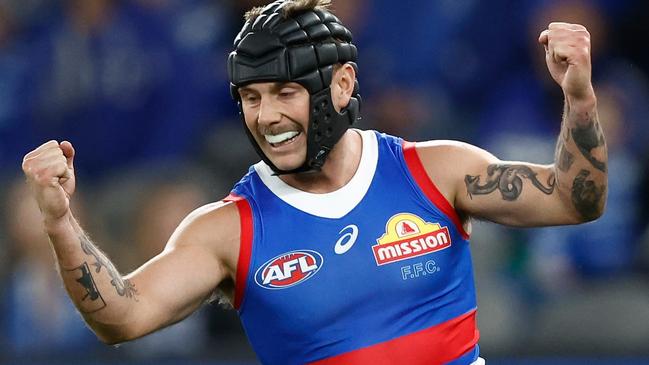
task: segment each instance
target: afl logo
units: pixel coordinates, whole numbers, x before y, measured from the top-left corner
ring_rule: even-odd
[[[262,265],[255,273],[255,282],[260,286],[267,289],[284,289],[298,284],[305,281],[315,275],[323,265],[323,258],[321,254],[315,251],[309,250],[298,250],[286,253],[273,258]]]

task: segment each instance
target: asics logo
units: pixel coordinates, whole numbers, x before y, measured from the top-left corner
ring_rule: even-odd
[[[358,234],[358,227],[354,223],[343,228],[339,233],[340,234],[346,231],[337,241],[334,248],[335,253],[341,255],[349,251],[356,241]]]

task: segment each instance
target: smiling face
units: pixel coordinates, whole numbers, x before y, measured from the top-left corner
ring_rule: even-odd
[[[242,109],[246,124],[263,152],[277,168],[284,170],[294,169],[302,165],[305,161],[307,149],[307,131],[309,119],[309,113],[310,95],[304,87],[294,82],[281,83],[275,82],[255,83],[239,88],[238,92],[241,98]]]

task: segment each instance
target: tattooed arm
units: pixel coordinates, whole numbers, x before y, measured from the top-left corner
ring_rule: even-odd
[[[566,207],[557,190],[557,178],[553,165],[541,165],[515,161],[501,161],[487,151],[465,143],[452,141],[432,141],[417,143],[417,152],[429,176],[439,190],[464,220],[465,230],[469,232],[469,218],[473,217],[513,226],[537,226],[567,224],[575,222],[572,211]]]
[[[514,226],[532,226],[572,224],[593,220],[603,214],[607,189],[607,150],[603,134],[597,117],[596,100],[590,78],[590,46],[588,33],[583,26],[563,23],[551,23],[538,39],[546,48],[546,59],[551,75],[562,88],[565,96],[565,107],[560,136],[556,145],[555,163],[551,165],[540,165],[521,162],[504,162],[485,151],[473,146],[455,142],[431,142],[417,144],[417,151],[429,175],[441,192],[465,219],[472,216]]]
[[[482,161],[471,173],[464,175],[464,183],[466,190],[465,198],[459,197],[460,209],[464,209],[470,214],[498,221],[503,218],[503,223],[524,226],[571,224],[594,220],[603,213],[607,188],[607,153],[605,141],[598,119],[593,95],[592,101],[570,103],[571,99],[567,97],[561,133],[556,146],[555,163],[548,166],[498,161],[483,151],[477,155],[482,155]],[[493,201],[499,194],[503,202]],[[500,204],[505,202],[517,202],[522,204]]]
[[[585,156],[578,152],[581,139],[572,137],[567,141],[560,136],[556,152],[555,165],[541,165],[515,161],[502,161],[486,151],[465,143],[450,141],[440,141],[417,143],[417,152],[429,176],[442,194],[465,220],[466,228],[468,232],[468,217],[474,217],[513,226],[538,226],[575,224],[598,218],[603,211],[606,195],[606,173],[598,169],[590,160],[595,160],[606,166],[606,151],[604,143]],[[574,114],[567,111],[562,129],[573,135],[578,126],[569,129],[569,125],[577,125]],[[599,130],[595,117],[593,124]]]
[[[102,341],[113,344],[137,338],[181,320],[197,309],[213,295],[215,290],[225,279],[233,277],[234,267],[228,264],[234,260],[234,253],[225,252],[227,247],[238,247],[238,218],[236,210],[231,204],[216,203],[200,208],[187,217],[172,236],[164,251],[131,274],[122,276],[111,262],[84,233],[71,214],[67,216],[67,224],[46,227],[58,260],[61,276],[70,297],[86,321]],[[214,228],[221,229],[222,237],[230,237],[228,241],[214,242],[214,234],[210,234]]]
[[[583,105],[576,103],[570,104],[568,100],[566,102],[561,134],[557,143],[555,157],[555,168],[558,184],[558,191],[564,201],[571,201],[571,207],[582,221],[589,221],[597,218],[603,213],[607,192],[607,149],[603,133],[599,123],[595,106]]]
[[[113,344],[136,338],[179,321],[191,313],[212,296],[217,286],[229,283],[229,279],[233,278],[238,250],[239,229],[238,212],[232,204],[215,203],[198,209],[187,217],[173,234],[163,252],[129,275],[122,276],[108,258],[91,241],[74,218],[69,207],[69,201],[74,192],[75,184],[72,161],[74,153],[71,143],[51,141],[24,156],[23,169],[43,215],[44,225],[57,259],[61,276],[70,297],[89,325],[102,341]]]
[[[552,23],[539,35],[539,41],[546,48],[546,62],[551,75],[563,90],[565,99],[564,115],[555,155],[555,169],[558,185],[558,191],[563,201],[570,202],[568,205],[580,221],[589,221],[597,218],[603,213],[607,192],[607,149],[603,132],[598,120],[596,97],[591,83],[590,36],[587,30],[581,25],[562,23]]]

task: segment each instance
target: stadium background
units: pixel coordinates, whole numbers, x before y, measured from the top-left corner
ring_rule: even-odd
[[[0,173],[3,178],[0,188],[0,364],[256,364],[234,313],[211,304],[183,322],[154,335],[116,348],[104,346],[87,330],[65,296],[42,231],[35,203],[27,196],[20,168],[22,155],[48,139],[71,140],[77,149],[75,210],[86,230],[126,273],[158,252],[182,216],[201,204],[222,198],[256,158],[243,133],[228,89],[225,60],[232,41],[240,27],[243,11],[260,0],[0,0]],[[448,138],[472,142],[506,159],[551,163],[562,110],[562,94],[547,72],[537,37],[551,19],[586,24],[592,35],[594,80],[610,155],[610,190],[607,211],[599,221],[576,227],[536,229],[511,229],[483,222],[475,223],[472,243],[478,289],[482,355],[492,364],[649,364],[649,109],[649,3],[645,1],[587,0],[549,1],[407,0],[337,0],[333,8],[354,33],[360,52],[360,78],[364,120],[358,126],[401,135],[411,140]]]

